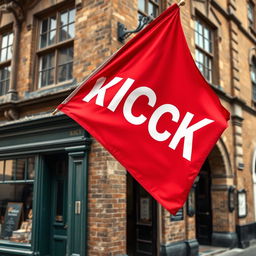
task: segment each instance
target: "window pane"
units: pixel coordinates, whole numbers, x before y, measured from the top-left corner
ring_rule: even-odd
[[[69,23],[71,23],[75,21],[75,9],[71,9],[69,13]]]
[[[13,43],[13,33],[10,33],[9,36],[9,45],[12,45]]]
[[[51,17],[50,20],[50,30],[55,30],[56,28],[56,17]]]
[[[54,69],[50,69],[52,70],[47,71],[47,85],[50,85],[54,83]]]
[[[0,181],[3,181],[4,171],[4,161],[1,160],[0,163]]]
[[[55,31],[51,31],[49,34],[49,38],[48,45],[52,45],[52,44],[56,43],[56,31],[54,30]]]
[[[33,191],[33,184],[28,184],[0,184],[0,238],[5,240],[20,243],[24,243],[28,244],[31,242],[32,222],[32,213]]]
[[[47,85],[46,78],[46,72],[44,71],[45,72],[40,72],[39,77],[39,81],[40,87],[43,87]]]
[[[17,159],[16,176],[16,180],[25,180],[25,173],[26,163],[26,159]]]
[[[7,181],[10,180],[14,180],[15,178],[15,160],[6,160],[5,163],[5,178],[3,178]]]
[[[1,50],[1,59],[0,60],[1,62],[6,60],[7,54],[7,48],[5,48]]]
[[[138,0],[138,9],[145,12],[145,0]]]
[[[254,67],[251,72],[251,78],[252,82],[256,84],[256,67]]]
[[[41,33],[44,33],[48,31],[48,19],[46,19],[42,21],[41,28]]]
[[[60,36],[59,34],[60,41],[63,41],[68,39],[68,26],[64,26],[60,28]]]
[[[28,164],[27,179],[30,180],[34,180],[35,176],[35,159],[34,157],[30,157],[29,159],[28,157]]]
[[[66,25],[68,22],[68,12],[63,12],[60,17],[60,21],[61,19],[60,24],[61,26]]]
[[[65,48],[60,50],[59,52],[59,56],[58,63],[59,65],[70,62],[71,60],[72,62],[73,56],[73,47],[68,47],[70,48]]]
[[[2,47],[1,48],[7,47],[8,43],[8,35],[4,35],[6,36],[3,36],[2,41]]]
[[[43,48],[47,46],[47,34],[42,34],[40,37],[40,48]]]
[[[72,24],[70,24],[68,29],[69,33],[68,34],[68,38],[74,38],[75,34],[75,27],[73,22]]]
[[[12,58],[12,49],[13,48],[9,47],[7,49],[7,58],[8,60]]]
[[[157,17],[157,7],[153,4],[149,2],[148,5],[148,15],[152,15],[153,17]]]

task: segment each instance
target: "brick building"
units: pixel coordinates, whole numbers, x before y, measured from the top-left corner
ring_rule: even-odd
[[[202,168],[186,203],[176,216],[172,216],[155,201],[94,138],[63,114],[50,115],[55,108],[77,85],[109,56],[122,46],[117,34],[117,23],[122,23],[129,29],[137,28],[138,16],[158,15],[173,2],[165,0],[75,0],[0,0],[0,255],[74,255],[197,255],[199,243],[227,247],[247,247],[256,236],[256,133],[255,129],[256,119],[256,0],[187,0],[181,11],[182,22],[189,47],[198,67],[231,115],[230,125],[211,152]]]

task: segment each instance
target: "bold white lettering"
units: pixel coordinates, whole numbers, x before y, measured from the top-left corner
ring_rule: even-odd
[[[107,108],[114,112],[121,101],[131,86],[134,82],[134,80],[129,78],[128,78],[116,94],[110,103]]]
[[[179,111],[174,105],[168,104],[164,104],[157,108],[152,115],[149,121],[148,128],[149,133],[153,139],[154,139],[158,141],[163,141],[169,138],[171,134],[167,131],[165,130],[164,132],[160,133],[157,131],[157,124],[162,115],[166,113],[170,113],[172,114],[172,118],[171,120],[175,122],[178,122],[180,115]]]
[[[142,124],[147,118],[143,115],[141,113],[141,115],[137,117],[132,114],[132,107],[135,101],[141,96],[147,96],[149,100],[148,101],[148,105],[152,107],[155,105],[156,101],[156,96],[155,92],[151,89],[147,87],[139,87],[130,93],[130,94],[127,98],[124,104],[123,111],[123,113],[127,121],[131,123],[131,124],[138,125]]]
[[[169,147],[175,150],[181,139],[184,137],[183,156],[187,160],[191,161],[192,148],[193,142],[193,133],[197,130],[215,121],[206,118],[200,121],[189,127],[188,126],[192,119],[194,115],[193,113],[187,112],[185,116],[177,130],[171,141],[169,145]]]
[[[113,79],[103,87],[102,86],[104,83],[106,79],[105,77],[102,77],[98,79],[95,84],[91,91],[83,98],[83,101],[89,102],[91,99],[97,95],[96,102],[97,105],[102,106],[103,106],[105,94],[107,89],[115,85],[120,82],[123,78],[117,77],[116,77]]]

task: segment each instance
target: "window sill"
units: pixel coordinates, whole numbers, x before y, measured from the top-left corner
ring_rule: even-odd
[[[33,252],[31,250],[31,246],[30,244],[26,244],[16,243],[8,241],[0,240],[0,252],[9,253],[11,255],[33,255]]]
[[[76,86],[76,80],[74,79],[75,80],[70,80],[63,83],[48,86],[42,87],[44,88],[39,88],[38,90],[30,92],[25,92],[24,97],[25,101],[27,99],[37,98],[43,96],[45,96],[51,94],[57,93],[64,90],[69,89],[75,86]]]

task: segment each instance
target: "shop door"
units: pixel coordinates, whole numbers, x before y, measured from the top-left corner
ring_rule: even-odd
[[[46,159],[50,174],[50,192],[49,202],[50,210],[50,256],[66,256],[67,238],[67,182],[68,172],[67,157],[63,154],[61,155],[56,155],[46,158]]]
[[[211,244],[212,228],[212,221],[211,198],[211,180],[210,169],[208,161],[206,161],[200,171],[198,184],[196,186],[196,234],[199,244],[203,244],[207,245]]]
[[[128,197],[127,212],[127,247],[129,256],[147,256],[151,255],[154,256],[158,255],[157,250],[157,205],[156,201],[152,198],[150,194],[145,191],[129,174],[128,179],[127,193]]]

